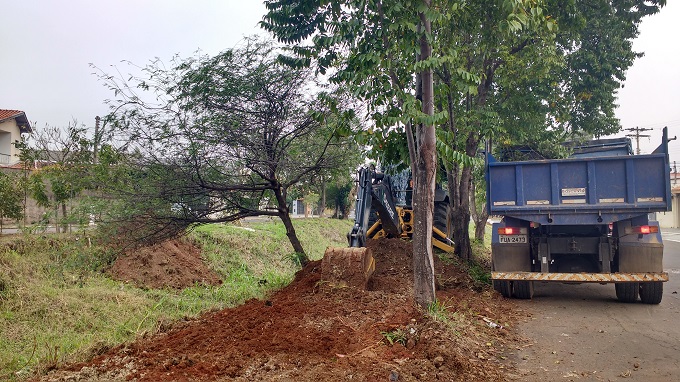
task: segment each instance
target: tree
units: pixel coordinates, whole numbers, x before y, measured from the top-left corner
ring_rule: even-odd
[[[462,4],[455,17],[441,20],[435,27],[435,33],[438,40],[436,55],[442,58],[441,63],[435,70],[438,85],[437,104],[438,110],[449,116],[441,126],[439,149],[446,175],[450,202],[456,254],[465,259],[471,259],[469,224],[471,211],[473,172],[480,143],[486,138],[496,136],[503,126],[494,107],[494,100],[504,95],[496,93],[496,84],[506,77],[499,77],[498,71],[510,63],[524,66],[527,76],[540,76],[541,72],[534,73],[526,70],[527,67],[537,67],[552,59],[549,48],[540,54],[526,55],[527,47],[540,47],[552,38],[555,24],[544,12],[542,2],[520,1],[475,1]],[[516,77],[512,76],[506,79],[512,81]],[[530,45],[529,41],[539,41]]]
[[[352,189],[352,184],[348,181],[344,182],[338,182],[330,185],[327,192],[327,202],[326,206],[334,209],[333,218],[344,219],[348,217],[351,204],[350,196]]]
[[[272,0],[264,2],[269,11],[261,25],[284,43],[293,44],[290,55],[280,57],[282,61],[293,67],[314,66],[321,74],[333,67],[330,80],[348,87],[352,93],[369,102],[367,107],[378,127],[400,124],[406,129],[410,160],[415,180],[414,203],[416,207],[413,236],[415,292],[416,300],[423,307],[434,301],[434,281],[431,234],[434,193],[435,163],[435,145],[432,77],[430,56],[431,48],[430,20],[438,16],[428,0],[419,2],[395,1],[390,2],[349,0],[328,3],[299,0]],[[412,92],[416,89],[414,75],[420,85],[417,99]],[[389,39],[390,34],[399,35],[399,39]],[[414,139],[412,124],[417,126]]]
[[[17,220],[22,218],[23,214],[23,208],[22,204],[23,200],[23,196],[21,190],[20,181],[15,177],[0,172],[0,233],[2,233],[3,225],[3,220],[6,218]]]
[[[490,6],[488,1],[468,2],[458,18],[436,28],[441,39],[449,42],[437,46],[459,52],[455,58],[444,63],[437,72],[442,88],[440,108],[449,114],[443,141],[448,146],[473,158],[484,140],[497,139],[503,144],[526,143],[553,146],[573,136],[611,134],[620,128],[614,114],[616,90],[625,78],[625,72],[638,54],[631,51],[632,39],[637,36],[639,23],[644,16],[655,12],[666,2],[629,0],[617,2],[603,1],[547,1],[543,3],[503,2],[501,7]],[[468,226],[473,175],[473,163],[450,160],[446,164],[453,210],[454,233],[457,253],[464,258],[470,258]],[[462,81],[451,81],[462,74],[471,78],[462,78],[476,87],[461,87]],[[503,8],[511,3],[516,4],[509,12]]]
[[[485,201],[486,199],[486,191],[485,170],[482,162],[476,163],[473,172],[474,179],[471,183],[470,202],[470,208],[471,216],[475,226],[474,239],[482,244],[484,242],[486,226],[489,215]]]
[[[271,0],[265,2],[269,11],[261,25],[283,42],[293,45],[290,55],[282,57],[282,61],[294,67],[313,66],[321,73],[330,72],[330,80],[347,86],[355,94],[367,102],[367,111],[374,121],[376,129],[358,137],[369,141],[373,135],[375,146],[399,140],[387,138],[396,132],[395,126],[403,127],[409,162],[414,176],[414,207],[415,212],[414,241],[415,297],[421,305],[428,305],[434,298],[434,289],[430,240],[432,221],[435,168],[435,127],[453,119],[453,108],[435,110],[435,92],[433,74],[442,68],[444,64],[458,62],[460,45],[451,45],[451,39],[444,39],[437,28],[455,23],[465,3],[454,1],[380,1],[349,0],[328,3],[300,0]],[[479,1],[479,8],[491,8],[499,18],[506,17],[506,30],[521,29],[528,21],[517,16],[529,7],[529,1],[504,1],[500,4]],[[470,79],[475,76],[463,65],[452,68],[457,77],[450,77],[452,88],[461,85],[469,86]],[[484,23],[480,13],[470,12],[467,21],[472,25]],[[463,155],[452,155],[451,158],[464,159],[467,153],[462,149]],[[451,36],[458,37],[454,27]],[[466,82],[459,77],[469,77]],[[463,209],[469,202],[461,203]]]
[[[89,172],[94,158],[93,141],[87,137],[88,129],[74,120],[65,128],[46,126],[42,129],[36,129],[27,141],[22,144],[23,160],[31,163],[35,170],[32,171],[28,184],[32,198],[36,200],[38,205],[45,208],[53,207],[57,233],[61,229],[65,233],[70,218],[67,206],[69,202],[80,196],[84,190],[94,188],[90,181]],[[61,219],[58,217],[61,209]]]
[[[334,134],[338,125],[328,123],[329,108],[314,86],[312,73],[306,69],[293,69],[276,63],[276,50],[271,43],[250,38],[240,47],[227,50],[217,56],[194,59],[175,59],[171,68],[167,69],[159,62],[153,62],[142,69],[143,75],[127,80],[103,74],[102,78],[119,98],[110,102],[113,111],[107,120],[125,142],[125,149],[135,154],[128,159],[129,176],[135,183],[117,190],[137,206],[123,211],[134,221],[144,222],[148,228],[145,234],[148,238],[168,237],[179,233],[197,223],[226,222],[259,215],[277,216],[282,220],[294,251],[304,255],[304,250],[297,236],[289,214],[286,194],[295,185],[313,178],[323,171],[336,167],[343,157],[348,141]]]

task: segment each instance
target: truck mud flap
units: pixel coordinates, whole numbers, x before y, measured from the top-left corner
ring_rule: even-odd
[[[560,282],[591,283],[615,283],[638,282],[666,282],[669,278],[667,272],[626,273],[552,273],[530,272],[491,272],[491,276],[492,280],[508,280],[531,281]]]

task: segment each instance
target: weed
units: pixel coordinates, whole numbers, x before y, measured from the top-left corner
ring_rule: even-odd
[[[384,331],[380,332],[380,333],[390,345],[394,345],[396,342],[406,347],[407,340],[408,340],[406,331],[400,329],[396,329],[391,331]]]
[[[303,253],[293,252],[295,253],[287,254],[289,255],[284,255],[284,259],[291,261],[296,267],[302,267],[306,261],[307,256]]]
[[[491,275],[489,270],[484,268],[483,266],[478,263],[474,261],[469,261],[468,273],[471,277],[476,287],[479,287],[491,285]]]
[[[57,345],[52,346],[48,344],[45,344],[46,353],[44,358],[42,359],[41,363],[44,370],[47,371],[53,370],[57,368],[59,364],[59,346]]]
[[[433,320],[438,321],[444,321],[444,322],[448,320],[448,309],[451,308],[442,301],[436,300],[429,304],[427,309],[427,313]]]

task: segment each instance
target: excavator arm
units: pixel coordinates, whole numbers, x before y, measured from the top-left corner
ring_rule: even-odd
[[[398,212],[394,202],[391,187],[384,174],[376,172],[370,168],[362,167],[358,172],[358,187],[356,204],[355,209],[355,223],[351,231],[348,235],[349,247],[365,247],[366,242],[371,210],[376,211],[380,217],[382,225],[382,229],[389,235],[397,238],[401,233]]]
[[[373,168],[361,167],[358,172],[358,185],[355,212],[355,221],[352,229],[348,234],[348,240],[349,248],[328,248],[325,252],[321,267],[323,280],[331,284],[341,286],[351,286],[363,289],[367,287],[368,281],[375,268],[375,261],[369,248],[366,247],[368,237],[411,237],[413,230],[412,222],[413,218],[413,212],[410,208],[399,207],[395,205],[390,179],[387,175],[377,172]],[[433,226],[433,245],[447,252],[453,252],[453,242],[447,237],[446,233]],[[371,210],[377,212],[379,220],[372,228],[370,221]]]

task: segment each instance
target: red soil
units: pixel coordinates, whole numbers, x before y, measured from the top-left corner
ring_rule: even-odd
[[[312,262],[299,272],[289,286],[273,294],[265,301],[251,300],[238,307],[204,314],[198,318],[181,322],[163,331],[114,348],[85,364],[72,365],[43,377],[43,381],[305,381],[487,381],[504,380],[504,364],[499,356],[516,337],[507,329],[490,328],[483,318],[506,325],[517,318],[514,306],[487,287],[480,288],[456,266],[436,262],[439,301],[447,306],[451,318],[448,324],[425,314],[415,306],[412,295],[412,256],[410,243],[395,239],[370,242],[376,262],[376,270],[365,291],[329,285],[320,280],[320,262]],[[401,339],[403,343],[390,344],[385,334],[389,332],[392,340]]]
[[[116,280],[132,283],[139,287],[156,289],[169,287],[179,289],[192,286],[196,284],[209,285],[219,285],[221,281],[218,275],[207,267],[201,258],[201,250],[186,240],[170,240],[148,247],[143,247],[129,252],[117,259],[108,271],[109,275]]]

